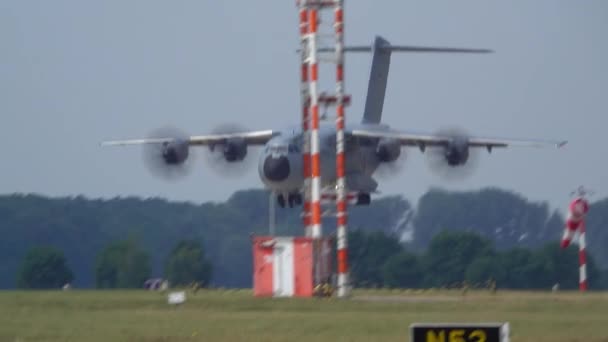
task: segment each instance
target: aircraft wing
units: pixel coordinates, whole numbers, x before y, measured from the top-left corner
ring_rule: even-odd
[[[402,145],[417,146],[421,148],[428,146],[446,146],[452,137],[435,134],[413,133],[403,132],[392,130],[375,130],[355,129],[350,132],[350,136],[368,138],[380,138],[395,139],[401,142]],[[530,140],[505,139],[499,138],[468,137],[468,142],[470,147],[483,147],[490,149],[497,147],[546,147],[551,146],[559,148],[565,145],[567,141]]]
[[[202,146],[220,144],[230,139],[242,139],[249,145],[263,145],[279,132],[271,130],[261,130],[259,131],[248,131],[232,133],[191,136],[186,138],[188,144],[193,146],[200,145]],[[126,145],[149,144],[159,144],[171,142],[180,139],[175,137],[157,137],[153,138],[126,140],[118,140],[102,142],[102,146],[115,146]]]

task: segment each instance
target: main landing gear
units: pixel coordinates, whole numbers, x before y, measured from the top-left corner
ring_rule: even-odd
[[[286,196],[283,194],[277,194],[277,202],[280,207],[284,209],[287,205],[290,208],[301,205],[303,200],[302,199],[302,195],[298,193],[291,193]],[[371,201],[371,197],[369,193],[358,193],[356,199],[355,205],[359,206],[360,205],[366,205],[364,206],[370,205]]]
[[[356,205],[369,205],[371,202],[371,197],[369,193],[359,193],[357,196],[357,200]]]
[[[298,206],[302,204],[302,195],[298,193],[294,193],[292,194],[288,194],[286,199],[283,194],[281,194],[277,195],[277,201],[279,205],[281,208],[285,208],[287,204],[288,205],[290,209],[297,205]]]

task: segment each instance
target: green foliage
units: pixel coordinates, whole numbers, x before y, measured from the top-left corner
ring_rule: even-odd
[[[141,250],[132,240],[120,241],[110,244],[102,251],[98,257],[96,271],[96,284],[98,288],[140,288],[143,284],[150,274],[149,257],[147,253]]]
[[[551,214],[546,203],[533,203],[512,192],[497,189],[490,188],[471,192],[450,192],[436,189],[432,189],[420,198],[413,223],[416,228],[414,239],[415,244],[425,248],[434,236],[445,230],[463,230],[475,232],[486,238],[492,239],[499,250],[515,247],[537,247],[548,241],[560,238],[563,226],[563,221],[559,215]]]
[[[65,257],[61,251],[52,247],[35,247],[28,252],[23,261],[18,277],[17,284],[19,288],[30,289],[57,289],[68,283],[72,282],[74,277],[72,271],[68,268]]]
[[[578,286],[576,245],[564,251],[541,252],[540,248],[550,241],[558,241],[562,232],[564,211],[552,212],[545,203],[532,202],[512,192],[496,189],[487,189],[471,192],[449,192],[435,189],[422,196],[415,211],[408,201],[399,196],[375,198],[370,206],[349,206],[348,219],[351,270],[356,286],[393,286],[409,276],[404,273],[410,272],[406,257],[400,258],[405,246],[398,241],[407,226],[414,239],[406,242],[407,251],[416,253],[419,266],[423,273],[421,286],[437,286],[441,284],[485,277],[493,264],[499,263],[504,270],[504,279],[497,279],[499,288],[547,288],[561,280],[561,288]],[[252,259],[250,234],[262,235],[268,233],[268,192],[263,190],[236,191],[227,202],[201,204],[166,201],[158,198],[115,198],[107,200],[92,200],[81,197],[51,198],[34,195],[0,196],[0,235],[8,238],[0,239],[0,288],[12,287],[22,261],[31,245],[51,244],[65,253],[65,258],[76,276],[74,286],[83,288],[97,286],[97,278],[104,279],[106,286],[118,283],[119,272],[112,252],[101,263],[101,256],[108,245],[132,237],[138,241],[140,250],[150,251],[146,274],[163,274],[172,251],[181,240],[201,239],[205,256],[213,267],[212,286],[233,287],[250,287],[252,278]],[[608,276],[598,275],[595,262],[604,269],[608,268],[608,216],[608,199],[593,203],[588,217],[587,234],[590,287],[608,286]],[[277,234],[285,236],[302,235],[300,208],[277,208]],[[448,233],[469,232],[477,237],[463,236],[461,240],[431,246],[433,239],[440,239],[445,229]],[[323,235],[335,234],[335,218],[323,218]],[[493,242],[484,253],[480,253],[480,241]]]
[[[193,240],[185,240],[179,242],[171,252],[167,261],[165,274],[170,283],[174,286],[181,286],[188,285],[194,282],[199,282],[201,286],[207,286],[211,278],[211,264],[205,258],[203,247],[199,241]]]
[[[410,203],[400,196],[389,196],[380,198],[374,198],[369,206],[350,206],[348,209],[349,230],[359,230],[368,232],[375,231],[383,232],[388,235],[399,235],[411,220],[412,210]],[[335,220],[331,219],[326,221],[325,225],[332,230],[335,225]]]
[[[554,242],[547,244],[540,249],[536,251],[533,263],[537,268],[537,273],[533,275],[534,282],[530,287],[537,288],[545,288],[557,283],[564,289],[575,289],[579,287],[579,258],[577,245],[564,250],[560,248],[559,243]],[[595,288],[599,287],[601,283],[600,273],[596,266],[593,258],[587,255],[587,273],[588,279],[594,279],[589,281],[590,287]]]
[[[502,252],[496,251],[490,242],[476,234],[463,232],[450,232],[444,231],[433,238],[423,260],[426,277],[424,286],[452,286],[461,284],[464,279],[470,284],[476,284],[485,285],[491,279],[497,281],[497,287],[515,289],[548,289],[557,283],[563,289],[577,289],[579,276],[578,271],[578,248],[572,247],[564,250],[560,248],[558,242],[552,242],[534,250],[515,248]],[[601,274],[596,265],[593,257],[587,255],[587,271],[590,288],[605,288]]]
[[[586,219],[587,220],[586,231],[586,247],[589,254],[593,256],[601,268],[608,270],[608,199],[603,199],[591,204],[590,210]]]
[[[596,281],[592,281],[591,283],[591,287],[594,288],[604,289],[608,289],[608,270],[602,270],[604,271],[600,271],[599,279]]]
[[[503,285],[507,284],[509,288],[516,289],[520,289],[533,288],[533,281],[537,274],[542,271],[542,266],[535,261],[535,256],[532,250],[520,248],[513,248],[500,254],[501,262],[505,275],[504,279],[498,279],[499,285]]]
[[[474,233],[457,231],[453,232],[447,231],[442,231],[431,240],[429,247],[424,259],[425,267],[426,268],[425,285],[434,287],[449,286],[462,282],[465,278],[465,272],[467,268],[476,258],[494,255],[494,251],[491,242]]]
[[[382,265],[391,257],[398,254],[402,251],[402,247],[396,238],[380,232],[365,233],[358,230],[353,232],[349,236],[349,259],[352,281],[356,286],[365,287],[376,287],[384,285]]]
[[[489,280],[494,280],[502,284],[506,276],[505,268],[501,265],[499,256],[489,255],[476,258],[467,266],[465,273],[465,280],[470,284],[481,284],[485,286]]]
[[[399,253],[388,258],[386,262],[382,268],[383,272],[384,285],[388,287],[397,288],[416,288],[421,285],[424,272],[423,268],[419,259],[416,255],[405,251]]]

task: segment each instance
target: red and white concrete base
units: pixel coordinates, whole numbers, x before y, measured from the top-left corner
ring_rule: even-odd
[[[253,282],[254,296],[285,297],[312,297],[315,284],[315,278],[321,281],[326,281],[331,278],[332,242],[329,238],[317,239],[316,244],[314,239],[307,237],[282,237],[261,236],[252,238],[253,258]],[[315,263],[315,255],[319,257]],[[315,248],[319,250],[315,254]]]

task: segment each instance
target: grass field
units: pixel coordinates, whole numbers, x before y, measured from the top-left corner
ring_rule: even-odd
[[[71,291],[28,292],[6,291],[0,292],[0,342],[53,341],[131,341],[139,342],[196,341],[408,341],[409,325],[414,322],[471,322],[510,321],[512,341],[608,341],[608,293],[590,293],[564,292],[556,293],[506,292],[500,291],[494,295],[484,291],[470,292],[465,296],[457,291],[412,292],[401,290],[355,291],[352,299],[267,299],[253,298],[249,290],[230,290],[220,291],[202,290],[195,294],[188,293],[186,303],[179,307],[169,307],[165,293],[139,291]]]

